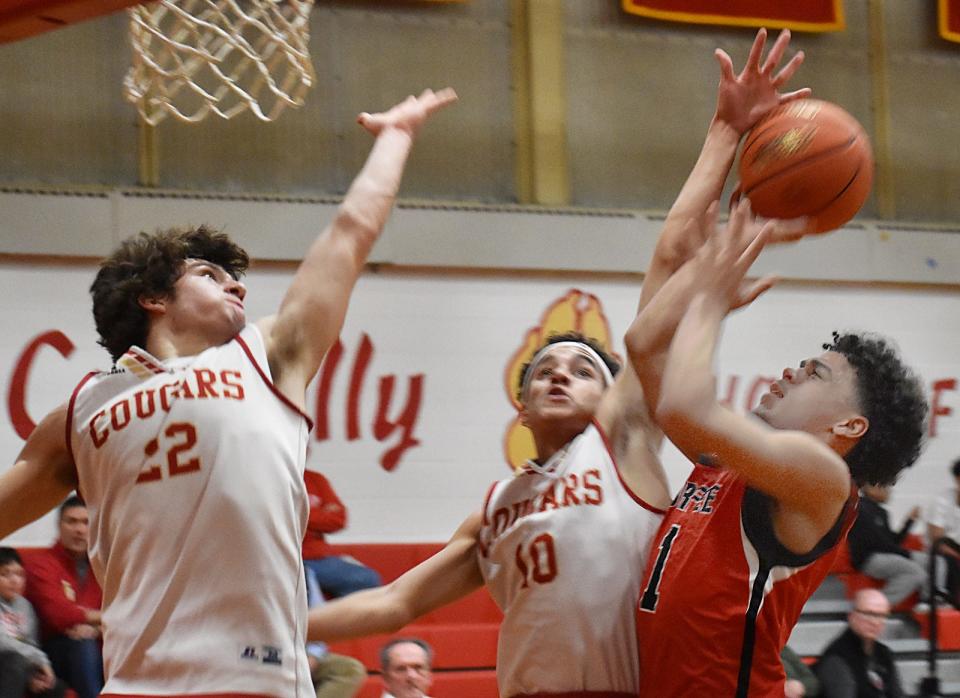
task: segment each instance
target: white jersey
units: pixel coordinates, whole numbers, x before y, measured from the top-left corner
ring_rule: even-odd
[[[104,658],[106,681],[104,694],[179,695],[228,693],[285,698],[314,696],[305,651],[306,595],[300,548],[309,512],[303,476],[309,420],[277,391],[270,379],[263,339],[255,325],[248,325],[234,340],[196,355],[161,362],[139,348],[130,348],[111,372],[91,374],[77,387],[69,407],[68,436],[90,518],[89,559],[103,590]]]
[[[529,465],[513,477],[494,484],[484,505],[478,544],[479,565],[489,591],[505,615],[499,634],[497,668],[499,691],[502,698],[535,693],[613,692],[636,695],[639,680],[634,610],[649,548],[664,513],[640,500],[623,484],[602,430],[594,423],[543,466]]]
[[[960,539],[960,498],[956,488],[950,488],[937,498],[929,514],[928,523],[944,529],[944,535],[959,541]]]

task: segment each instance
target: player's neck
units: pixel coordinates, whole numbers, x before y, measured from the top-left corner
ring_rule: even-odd
[[[542,465],[545,463],[559,451],[564,448],[584,430],[582,429],[564,428],[555,428],[548,431],[540,430],[533,435],[537,453],[536,462]]]
[[[213,345],[207,338],[194,334],[184,336],[160,330],[152,330],[148,335],[145,348],[152,356],[161,361],[188,356],[194,356],[209,348]]]

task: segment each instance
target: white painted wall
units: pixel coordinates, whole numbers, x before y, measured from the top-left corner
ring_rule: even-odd
[[[597,295],[602,303],[617,343],[634,310],[638,288],[632,281],[600,278],[596,275],[389,273],[366,273],[358,284],[342,336],[344,350],[328,405],[330,438],[314,443],[309,466],[326,472],[350,509],[350,528],[334,538],[340,541],[444,541],[464,517],[478,506],[490,482],[509,473],[502,451],[503,432],[513,415],[503,378],[506,365],[528,330],[537,324],[546,307],[574,286]],[[747,387],[757,376],[778,376],[783,367],[816,353],[834,328],[868,328],[892,335],[928,383],[960,376],[956,339],[960,336],[960,292],[955,288],[874,288],[787,283],[731,319],[725,333],[720,359],[720,387],[725,390],[730,376],[740,376],[733,403],[742,408]],[[0,395],[0,473],[8,467],[23,444],[12,425],[9,399],[13,370],[22,351],[36,336],[57,329],[77,347],[67,359],[48,347],[37,354],[27,380],[25,406],[34,421],[67,397],[75,382],[93,367],[108,368],[109,356],[96,345],[87,293],[95,266],[1,263],[0,272]],[[903,477],[892,504],[897,517],[915,503],[927,505],[950,481],[946,468],[960,453],[960,395],[950,390],[939,397],[944,414],[936,422],[937,432],[919,463]],[[422,373],[425,387],[413,434],[421,443],[405,452],[393,472],[384,471],[378,460],[396,443],[397,433],[379,442],[372,432],[380,376],[396,375],[396,391],[390,415],[394,418],[408,399],[408,377]],[[252,319],[274,311],[291,277],[290,270],[260,268],[249,277],[248,311]],[[347,439],[345,399],[356,349],[365,334],[375,349],[360,395],[359,439]],[[13,535],[7,542],[22,545],[44,544],[54,536],[51,517]],[[682,482],[688,468],[680,456],[669,449],[664,456],[674,488]],[[313,387],[308,402],[316,417]]]

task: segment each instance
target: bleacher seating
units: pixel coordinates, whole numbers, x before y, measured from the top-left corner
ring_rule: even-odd
[[[848,544],[845,540],[840,549],[830,573],[838,578],[843,582],[846,592],[846,598],[852,598],[859,589],[869,588],[883,589],[884,581],[864,574],[854,569],[850,560]],[[919,601],[919,595],[915,593],[905,599],[892,609],[895,612],[910,612]],[[924,545],[921,537],[911,534],[904,540],[904,547],[913,550],[922,550]]]
[[[495,673],[497,640],[502,614],[485,589],[480,589],[458,601],[428,614],[401,630],[397,635],[420,637],[435,649],[433,694],[440,696],[456,696],[464,698],[494,698],[498,697]],[[417,564],[433,555],[443,547],[443,543],[418,543],[414,544],[340,544],[332,546],[334,554],[349,555],[380,573],[384,583],[389,583]],[[379,677],[379,649],[392,636],[381,635],[360,639],[331,643],[331,651],[358,658],[371,674],[357,698],[378,698],[383,687]]]
[[[495,670],[467,670],[452,672],[435,672],[431,694],[442,698],[498,698]],[[380,698],[383,690],[383,684],[380,676],[370,676],[355,698]]]
[[[459,601],[430,613],[402,630],[398,635],[421,637],[435,649],[434,676],[434,693],[441,696],[456,696],[464,698],[497,698],[495,670],[497,641],[502,614],[485,589],[479,589]],[[439,551],[444,543],[409,543],[405,544],[338,544],[332,546],[334,554],[351,556],[378,571],[385,584],[391,582],[408,570]],[[356,640],[343,641],[331,644],[332,651],[354,657],[363,663],[370,675],[358,698],[379,698],[382,685],[379,676],[379,649],[391,636],[379,635]],[[33,549],[20,549],[21,555],[30,555]]]
[[[960,611],[950,607],[937,607],[937,646],[940,651],[960,651]],[[925,612],[914,612],[913,616],[920,627],[920,632],[923,638],[930,638],[930,624],[929,611]]]

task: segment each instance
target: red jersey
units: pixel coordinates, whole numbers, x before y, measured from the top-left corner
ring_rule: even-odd
[[[87,560],[87,572],[82,582],[78,573],[76,559],[58,542],[48,549],[32,552],[24,556],[24,564],[27,575],[26,596],[35,609],[41,622],[43,637],[60,635],[74,625],[86,623],[86,610],[100,610],[102,598],[101,589]]]
[[[347,510],[326,478],[318,472],[307,470],[303,473],[309,500],[309,518],[302,546],[302,555],[305,560],[321,559],[333,554],[331,546],[325,539],[326,534],[333,533],[344,528],[347,522]]]
[[[809,553],[800,556],[786,549],[775,537],[770,512],[771,498],[750,487],[735,473],[715,467],[697,465],[672,504],[655,539],[641,587],[637,619],[641,698],[700,695],[723,696],[783,696],[785,677],[780,655],[805,602],[825,578],[856,515],[856,488],[834,526]]]

